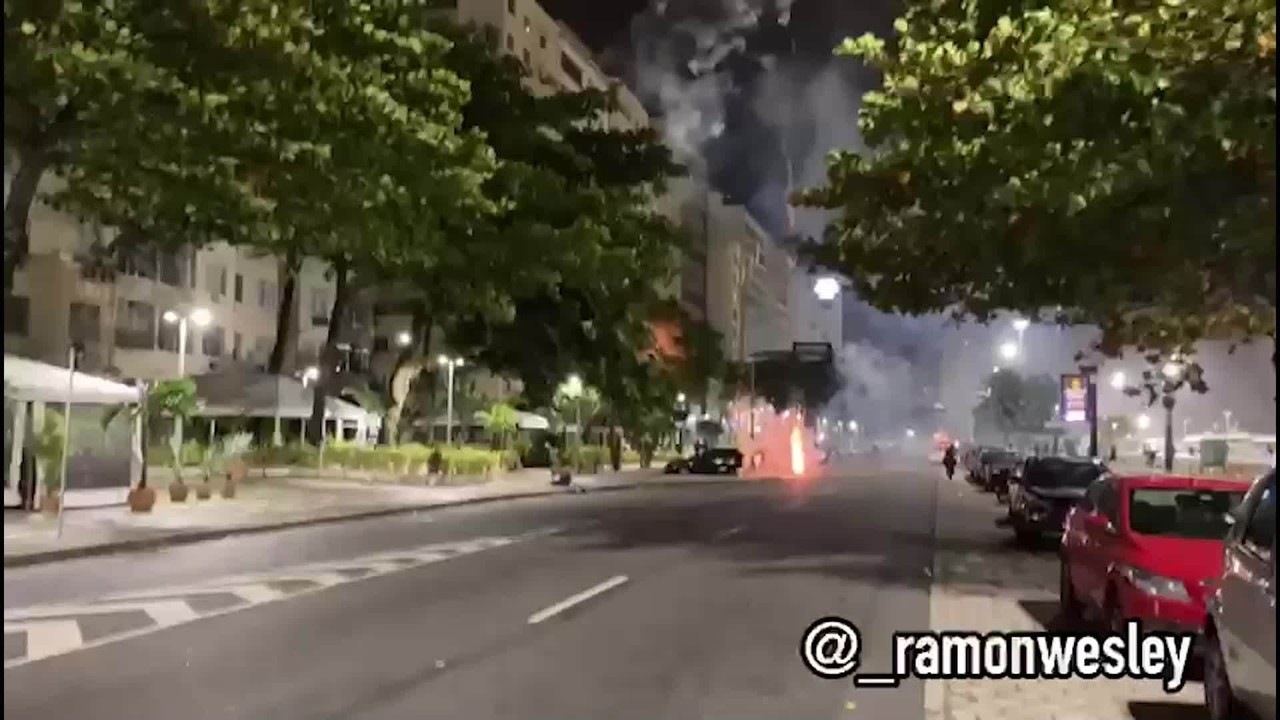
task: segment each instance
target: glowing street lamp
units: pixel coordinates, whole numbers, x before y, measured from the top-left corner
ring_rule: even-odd
[[[396,334],[396,343],[400,348],[408,347],[412,342],[412,334],[408,331],[402,331]]]
[[[999,354],[1002,359],[1006,361],[1012,361],[1018,358],[1020,351],[1018,343],[1008,341],[1001,344],[998,349]]]
[[[162,318],[165,322],[178,325],[178,348],[177,369],[179,378],[186,378],[186,360],[189,329],[189,325],[193,324],[202,328],[208,326],[212,321],[212,314],[208,309],[201,307],[194,307],[184,311],[168,310],[163,313]],[[176,417],[174,421],[173,440],[176,446],[180,448],[183,442],[183,422]]]
[[[585,391],[585,386],[580,375],[575,373],[570,375],[562,387],[562,391],[565,396],[574,400],[575,414],[575,429],[580,445],[582,436],[581,417],[581,399]],[[683,396],[682,392],[678,398]]]
[[[1151,420],[1150,416],[1144,413],[1137,417],[1137,425],[1139,429],[1146,430],[1150,428],[1151,424]]]
[[[320,376],[320,369],[316,366],[313,365],[306,368],[302,373],[301,377],[304,387],[306,387],[310,384],[316,382]]]
[[[451,445],[452,437],[454,394],[454,382],[456,369],[464,365],[464,359],[450,357],[446,355],[440,355],[437,359],[438,364],[447,369],[446,436],[446,445]]]
[[[839,283],[834,277],[828,276],[824,276],[815,280],[813,290],[818,299],[824,302],[832,302],[840,293],[840,287]]]
[[[1172,360],[1165,363],[1162,368],[1162,373],[1168,380],[1176,380],[1180,378],[1184,371],[1184,365],[1180,362]]]
[[[1110,386],[1116,390],[1122,390],[1125,388],[1127,380],[1126,374],[1122,371],[1117,370],[1110,375]]]

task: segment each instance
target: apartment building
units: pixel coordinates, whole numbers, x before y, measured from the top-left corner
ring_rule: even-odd
[[[154,380],[179,375],[179,325],[165,321],[166,313],[187,313],[196,308],[206,309],[211,320],[204,328],[189,324],[183,368],[188,375],[236,366],[265,367],[274,343],[281,284],[280,266],[275,258],[258,256],[226,244],[171,250],[146,249],[104,262],[101,250],[113,241],[115,230],[74,218],[37,201],[30,214],[30,255],[16,273],[13,294],[5,300],[4,338],[7,351],[63,365],[73,344],[81,350],[78,361],[86,370],[128,379]],[[299,303],[298,362],[313,362],[325,335],[333,288],[321,263],[310,261],[303,270],[294,302]],[[51,190],[56,180],[48,178],[45,185]]]

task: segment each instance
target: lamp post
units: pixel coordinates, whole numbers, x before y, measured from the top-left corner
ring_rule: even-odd
[[[456,369],[464,364],[463,358],[453,358],[441,354],[437,359],[439,365],[447,369],[446,422],[446,445],[452,445],[452,434],[454,406],[454,382]]]
[[[1024,346],[1023,342],[1025,331],[1029,328],[1030,322],[1028,319],[1020,317],[1014,319],[1012,324],[1014,329],[1017,334],[1017,345],[1020,355]]]
[[[575,417],[575,434],[578,445],[582,445],[581,408],[581,399],[583,396],[585,388],[581,376],[575,373],[570,375],[564,384],[563,391],[566,397],[570,398],[574,401]]]
[[[1175,450],[1174,439],[1173,411],[1176,399],[1170,394],[1166,393],[1161,400],[1165,411],[1164,444],[1164,468],[1168,473],[1173,470]],[[1184,371],[1184,366],[1179,360],[1171,360],[1164,364],[1161,370],[1166,379],[1172,382],[1177,382],[1181,377]]]
[[[212,320],[212,313],[207,309],[200,306],[182,311],[174,310],[166,310],[162,317],[164,321],[171,324],[176,324],[178,328],[178,356],[177,375],[179,379],[186,377],[186,360],[189,331],[189,325],[193,324],[201,328],[208,326]],[[173,433],[174,444],[180,449],[183,442],[183,425],[180,419],[175,418]]]

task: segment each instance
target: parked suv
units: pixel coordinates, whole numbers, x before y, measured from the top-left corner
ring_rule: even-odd
[[[1029,544],[1039,539],[1042,535],[1061,533],[1066,518],[1071,509],[1083,499],[1087,490],[1106,470],[1105,466],[1090,460],[1054,457],[1027,458],[1021,473],[1009,487],[1008,523],[1020,543]]]
[[[1209,587],[1222,573],[1224,540],[1230,527],[1226,516],[1241,502],[1248,487],[1245,483],[1219,478],[1167,476],[1102,476],[1090,486],[1083,500],[1068,515],[1061,544],[1060,601],[1064,616],[1099,615],[1112,629],[1119,629],[1126,620],[1139,619],[1146,628],[1198,632],[1204,627]]]
[[[1250,712],[1263,720],[1276,720],[1276,609],[1275,580],[1276,478],[1274,468],[1257,480],[1244,501],[1231,517],[1231,527],[1226,539],[1222,574],[1209,601],[1204,640],[1205,682],[1206,703],[1211,720],[1230,720]]]

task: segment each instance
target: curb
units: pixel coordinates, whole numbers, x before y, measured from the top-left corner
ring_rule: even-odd
[[[67,560],[144,551],[203,542],[238,536],[259,534],[307,527],[373,519],[420,512],[527,498],[543,497],[566,493],[563,487],[532,492],[501,494],[442,503],[412,505],[378,509],[349,514],[291,520],[265,524],[205,530],[187,533],[178,533],[99,544],[42,551],[5,557],[3,568],[10,569],[45,564]],[[731,480],[704,480],[695,482],[668,480],[643,480],[603,486],[589,489],[590,493],[639,489],[643,487],[658,487],[715,485],[743,481],[736,477]]]

